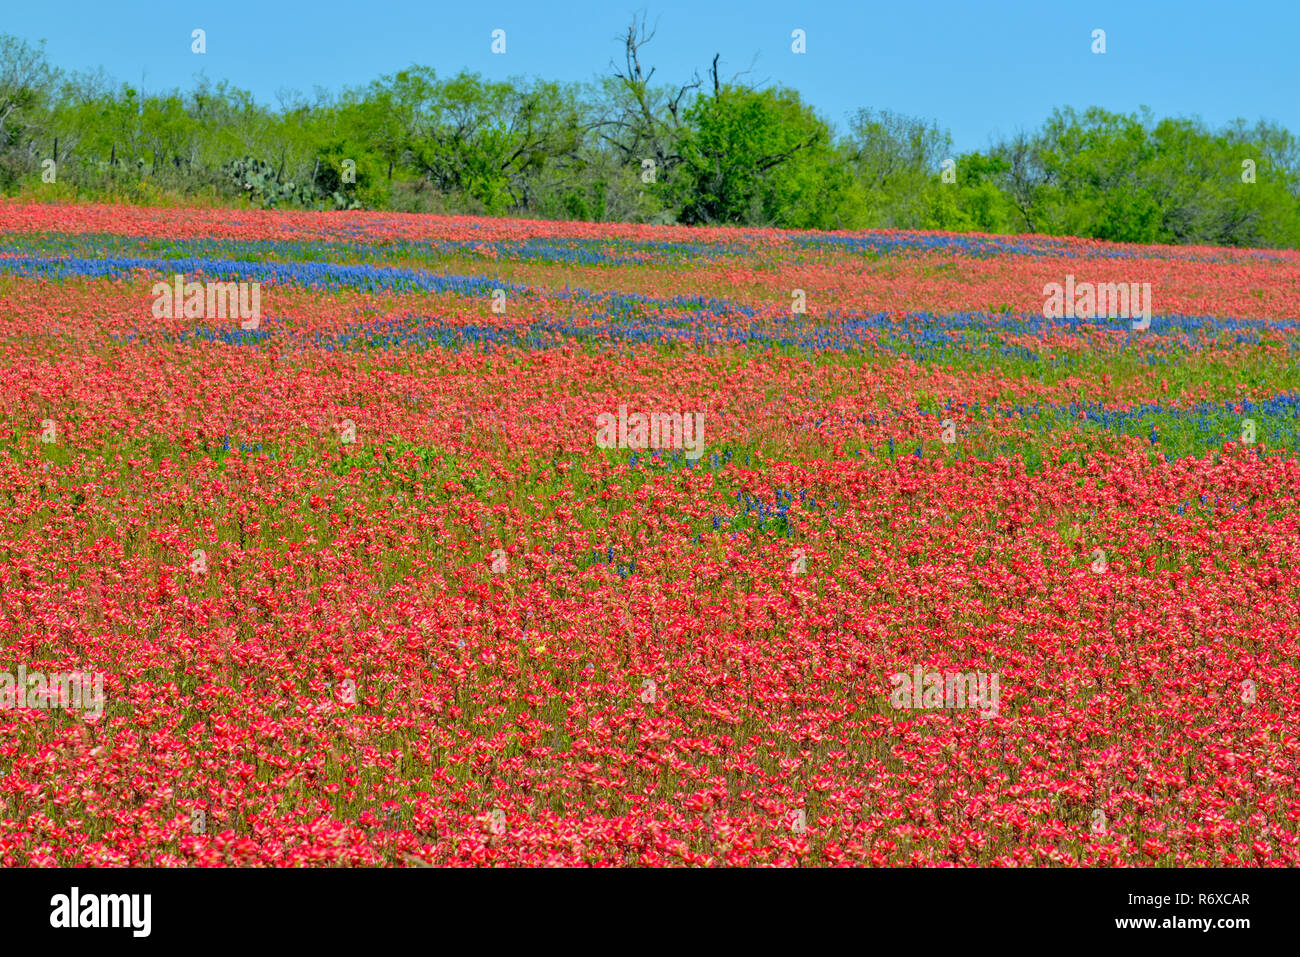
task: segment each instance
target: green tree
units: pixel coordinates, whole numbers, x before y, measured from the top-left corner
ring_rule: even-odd
[[[784,89],[756,91],[740,87],[717,85],[712,95],[699,96],[686,114],[680,149],[683,162],[673,185],[681,204],[680,221],[690,224],[732,223],[800,228],[834,228],[848,194],[849,177],[846,169],[833,163],[829,127],[793,91]]]
[[[934,199],[931,194],[935,174],[951,148],[951,137],[934,123],[885,110],[859,109],[850,122],[845,158],[863,198],[864,218],[873,225],[888,228],[920,228]]]

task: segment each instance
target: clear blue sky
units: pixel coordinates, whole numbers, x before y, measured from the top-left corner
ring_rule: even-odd
[[[1300,0],[1248,2],[1181,0],[1005,0],[989,4],[936,0],[777,3],[772,0],[662,0],[644,5],[605,0],[444,3],[439,0],[272,0],[268,3],[70,0],[7,0],[0,30],[34,42],[45,38],[50,61],[65,70],[104,67],[112,77],[156,91],[189,86],[200,72],[251,91],[260,102],[275,104],[277,91],[355,86],[418,62],[447,75],[466,68],[496,79],[517,75],[584,81],[607,69],[632,13],[644,10],[659,29],[642,62],[658,67],[654,80],[679,81],[698,69],[703,77],[715,51],[720,53],[723,78],[754,64],[748,79],[793,87],[839,128],[858,105],[885,108],[933,119],[952,132],[958,150],[983,148],[996,137],[1037,126],[1054,106],[1099,106],[1127,113],[1146,103],[1159,115],[1200,116],[1214,126],[1237,117],[1274,120],[1300,135]],[[206,29],[207,54],[191,53],[191,30]],[[490,53],[492,29],[506,30],[507,53]],[[791,31],[806,30],[807,54],[791,53]],[[1106,54],[1089,52],[1096,28],[1106,30]]]

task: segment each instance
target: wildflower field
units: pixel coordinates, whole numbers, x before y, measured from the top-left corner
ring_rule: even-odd
[[[1300,864],[1300,514],[1300,253],[1130,246],[1044,238],[597,225],[399,215],[37,205],[0,204],[0,671],[103,675],[98,708],[24,707],[0,700],[0,865],[1282,866]],[[1044,287],[1067,280],[1151,284],[1151,319],[1044,317]],[[258,284],[259,317],[193,315],[158,298],[178,282]],[[965,708],[930,692],[929,674],[995,676]]]

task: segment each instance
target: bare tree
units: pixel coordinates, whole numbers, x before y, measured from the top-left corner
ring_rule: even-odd
[[[650,84],[655,72],[654,66],[646,71],[642,63],[642,50],[654,38],[656,30],[648,26],[643,14],[634,17],[621,39],[624,46],[623,65],[611,62],[612,71],[606,89],[615,95],[612,109],[597,126],[603,130],[602,139],[620,152],[625,162],[633,163],[652,158],[658,167],[667,170],[681,160],[674,148],[682,120],[682,106],[687,94],[702,85],[698,74],[674,91],[653,89]]]
[[[1023,132],[1018,132],[1016,136],[998,148],[997,153],[1008,165],[1003,177],[1005,192],[1022,217],[1029,232],[1038,232],[1035,220],[1034,205],[1038,192],[1047,180],[1048,176],[1038,158],[1034,141]]]

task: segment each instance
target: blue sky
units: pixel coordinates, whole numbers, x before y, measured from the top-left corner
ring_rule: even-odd
[[[1300,1],[1224,2],[1006,0],[988,6],[945,0],[775,3],[771,0],[701,0],[620,5],[616,0],[445,3],[392,0],[238,3],[139,0],[123,4],[63,0],[57,3],[7,3],[0,30],[33,42],[44,39],[51,63],[68,70],[103,68],[112,76],[155,92],[190,85],[200,71],[212,80],[225,79],[274,105],[277,91],[356,86],[414,63],[431,65],[443,76],[466,68],[494,78],[520,75],[581,82],[607,70],[632,14],[644,10],[659,29],[642,62],[658,67],[655,80],[676,81],[705,70],[717,51],[724,79],[753,65],[747,79],[794,87],[839,129],[857,106],[887,108],[936,120],[952,132],[958,150],[979,149],[1001,136],[1038,126],[1054,106],[1101,106],[1126,113],[1146,104],[1158,115],[1200,116],[1214,126],[1237,117],[1273,120],[1300,134]],[[191,30],[206,30],[207,54],[191,53]],[[491,32],[506,30],[506,54],[491,54]],[[806,31],[807,53],[791,53],[791,31]],[[1106,30],[1106,54],[1091,53],[1093,29]]]

